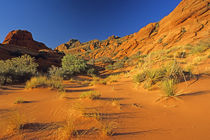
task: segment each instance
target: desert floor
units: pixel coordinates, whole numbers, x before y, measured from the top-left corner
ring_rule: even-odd
[[[116,82],[109,85],[103,85],[89,86],[85,81],[91,80],[91,77],[82,76],[74,77],[74,80],[64,81],[66,89],[66,93],[63,97],[56,91],[45,88],[41,88],[30,90],[25,90],[23,85],[9,86],[5,86],[0,89],[0,139],[56,139],[59,127],[60,127],[70,113],[74,114],[72,116],[78,117],[75,126],[77,130],[88,132],[72,139],[99,139],[134,140],[204,140],[210,140],[210,76],[203,76],[198,80],[192,80],[178,85],[178,90],[182,95],[172,98],[163,99],[160,97],[164,94],[159,90],[154,88],[153,90],[148,91],[135,84],[131,79],[124,77],[121,78]],[[8,134],[8,127],[11,121],[17,119],[16,114],[20,114],[22,118],[27,124],[24,131],[20,133],[16,133]],[[102,136],[97,128],[102,124],[107,122],[112,122],[115,126],[113,136]],[[79,95],[83,92],[91,90],[99,91],[102,95],[99,100],[80,99]],[[25,103],[21,104],[13,104],[19,98],[24,99]],[[93,113],[99,113],[98,120],[93,117]],[[83,116],[80,115],[82,111]]]

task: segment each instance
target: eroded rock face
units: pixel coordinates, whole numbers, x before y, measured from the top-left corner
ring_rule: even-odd
[[[71,40],[63,44],[62,44],[55,48],[55,50],[62,51],[64,52],[68,50],[69,49],[74,48],[80,46],[80,44],[81,44],[79,40],[73,39],[71,39]]]
[[[19,46],[23,46],[29,48],[27,49],[37,50],[44,49],[48,49],[45,44],[38,42],[34,40],[33,39],[32,34],[29,32],[25,30],[14,30],[10,32],[9,32],[2,44],[6,44]]]
[[[43,43],[38,42],[34,40],[31,33],[25,30],[13,30],[15,31],[11,31],[6,37],[3,43],[4,44],[0,44],[0,60],[4,60],[12,58],[21,56],[22,55],[27,54],[35,58],[36,61],[39,65],[38,70],[40,71],[47,72],[49,67],[52,65],[56,66],[60,66],[61,62],[61,58],[63,57],[63,54],[56,51],[54,51],[45,46]]]

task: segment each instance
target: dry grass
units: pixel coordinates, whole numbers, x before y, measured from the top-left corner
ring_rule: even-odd
[[[97,120],[98,121],[104,120],[103,119],[103,114],[99,112],[96,110],[94,112],[88,113],[83,113],[83,115],[84,117],[93,118]]]
[[[62,80],[57,80],[48,78],[45,76],[39,76],[37,77],[32,77],[28,82],[27,80],[25,88],[28,89],[43,87],[49,87],[53,89],[57,89],[59,91],[64,91],[64,86],[62,84]]]
[[[73,136],[77,135],[76,134],[75,131],[76,133],[75,128],[76,130],[75,125],[75,118],[69,116],[69,117],[65,122],[62,127],[57,130],[57,139],[60,140],[69,140],[73,138]]]
[[[117,107],[120,111],[121,109],[121,105],[119,101],[120,100],[114,99],[113,99],[111,104],[113,105],[111,106]]]
[[[21,133],[23,129],[24,124],[26,124],[26,121],[25,116],[18,112],[15,112],[15,113],[11,115],[8,119],[8,122],[7,133],[11,134],[12,133]]]
[[[109,77],[102,79],[104,78],[94,77],[93,78],[93,79],[90,83],[91,86],[94,85],[100,84],[105,85],[109,85],[113,83],[118,81],[119,77],[119,75],[112,75],[108,76]]]
[[[164,92],[166,96],[170,97],[171,96],[175,96],[176,94],[176,81],[173,79],[169,79],[162,81],[161,86],[161,87]]]
[[[27,102],[22,99],[23,98],[18,98],[14,103],[15,104],[21,104]]]
[[[105,136],[113,136],[115,134],[114,129],[118,128],[117,127],[117,123],[115,122],[109,122],[105,123],[102,123],[101,132],[102,135]]]
[[[87,98],[93,100],[99,99],[101,96],[101,94],[99,92],[95,91],[89,91],[87,92],[83,92],[80,96],[81,99]]]

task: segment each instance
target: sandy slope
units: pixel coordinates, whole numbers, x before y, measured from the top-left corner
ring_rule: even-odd
[[[65,99],[60,99],[58,93],[49,89],[24,90],[22,86],[5,87],[4,89],[0,89],[0,137],[4,134],[8,121],[8,117],[14,115],[15,111],[23,114],[25,119],[27,122],[40,124],[39,128],[26,131],[21,137],[18,135],[8,135],[3,139],[55,139],[54,134],[58,128],[61,122],[65,120],[66,111],[70,109],[77,104],[81,104],[85,107],[87,112],[91,112],[95,109],[104,114],[104,121],[112,121],[117,122],[118,127],[115,131],[115,135],[109,138],[104,138],[96,136],[86,136],[81,139],[115,139],[136,140],[140,139],[147,140],[166,140],[170,139],[175,140],[209,140],[210,136],[209,132],[210,128],[210,112],[209,108],[210,104],[210,80],[209,76],[205,76],[197,81],[192,80],[187,83],[191,85],[186,88],[186,83],[179,84],[179,89],[186,89],[181,93],[185,95],[178,96],[178,99],[172,99],[162,102],[154,102],[163,94],[158,90],[146,91],[140,87],[136,87],[134,83],[130,79],[124,78],[120,79],[120,81],[110,85],[100,85],[93,87],[88,86],[78,81],[71,82],[67,81],[64,82],[67,88],[67,94]],[[96,101],[82,100],[78,99],[78,96],[84,91],[89,91],[94,89],[102,93],[102,98]],[[79,128],[98,126],[97,122],[89,120],[84,125]],[[14,102],[20,97],[29,102],[19,105],[15,105]],[[113,99],[118,100],[121,105],[113,106],[112,104]],[[77,80],[87,80],[86,77],[81,77]],[[85,119],[81,119],[82,122]]]

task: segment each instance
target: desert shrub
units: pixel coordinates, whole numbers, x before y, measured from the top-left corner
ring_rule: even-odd
[[[140,72],[142,73],[139,73],[135,75],[134,76],[133,78],[134,82],[139,83],[140,83],[146,80],[146,73],[144,72]]]
[[[176,86],[176,81],[173,79],[167,79],[163,81],[162,80],[161,87],[162,89],[166,95],[167,96],[175,96],[176,91],[176,87],[175,84]]]
[[[191,48],[190,53],[193,54],[205,52],[206,50],[210,48],[210,47],[209,43],[205,43],[203,42],[204,43],[200,43],[192,47]]]
[[[194,65],[196,65],[200,64],[207,59],[208,59],[208,56],[206,55],[202,55],[204,56],[195,56],[197,57],[193,58],[193,61],[192,61]]]
[[[62,80],[58,80],[57,78],[57,80],[48,78],[45,76],[40,76],[36,77],[32,77],[28,82],[27,80],[25,88],[28,89],[36,88],[41,87],[49,87],[53,89],[56,89],[60,91],[64,91],[64,86],[62,84]]]
[[[141,55],[141,51],[139,51],[128,58],[131,60],[138,59],[143,55]]]
[[[61,67],[57,67],[53,65],[53,66],[50,67],[48,71],[49,76],[54,79],[60,78],[58,79],[63,78],[64,74],[64,72],[62,68]]]
[[[15,104],[21,104],[27,102],[22,99],[23,98],[18,98],[14,103]]]
[[[96,62],[99,62],[109,64],[113,64],[113,60],[111,58],[107,57],[102,57],[96,60]]]
[[[87,92],[83,92],[80,96],[80,98],[87,98],[93,100],[99,99],[101,96],[102,95],[98,92],[94,91],[89,91]]]
[[[151,87],[159,82],[165,81],[167,79],[174,79],[174,82],[179,82],[188,80],[194,77],[190,69],[185,69],[185,71],[181,68],[178,62],[174,60],[173,60],[171,61],[170,61],[164,65],[163,64],[162,68],[154,68],[146,69],[139,73],[135,75],[133,79],[135,83],[140,83],[144,82],[143,87],[147,89],[151,88]]]
[[[165,75],[165,73],[164,69],[160,68],[155,68],[157,69],[152,69],[143,71],[135,75],[133,79],[135,81],[133,82],[140,83],[145,81],[144,86],[145,87],[150,87],[163,79]]]
[[[118,128],[117,127],[117,126],[116,122],[108,122],[104,124],[102,124],[102,126],[101,131],[102,135],[109,136],[113,136],[115,134],[114,129]]]
[[[124,56],[125,57],[121,60],[125,62],[129,59],[129,57],[125,56]]]
[[[111,84],[118,81],[119,77],[119,75],[111,75],[107,77],[103,79],[104,78],[97,77],[93,77],[93,79],[90,83],[90,85],[103,84],[104,85]]]
[[[91,65],[94,65],[95,63],[95,59],[90,59],[87,63]]]
[[[73,137],[77,136],[78,132],[76,129],[76,124],[77,120],[79,117],[74,115],[73,113],[69,111],[68,113],[67,111],[67,114],[65,122],[62,125],[61,123],[61,127],[59,127],[56,133],[57,137],[56,139],[61,140],[69,140],[73,139]]]
[[[113,64],[114,69],[119,69],[124,67],[124,63],[126,63],[122,60],[119,60]]]
[[[146,72],[147,78],[152,82],[150,83],[155,84],[163,79],[165,75],[165,73],[164,69],[160,68],[156,68],[158,69],[152,69]]]
[[[0,60],[0,83],[5,84],[16,83],[20,82],[24,82],[30,78],[32,76],[36,74],[37,70],[38,64],[35,63],[35,59],[33,58],[28,55],[23,55],[23,56],[10,59],[6,60]]]
[[[177,58],[186,58],[186,52],[182,52],[184,51],[180,52],[177,52],[175,56]]]
[[[103,78],[103,83],[106,84],[110,84],[118,81],[119,77],[120,76],[116,74],[114,75],[110,75],[104,79]]]
[[[92,68],[89,68],[87,71],[87,75],[92,76],[96,75],[97,73],[96,69]]]
[[[108,70],[113,70],[114,68],[112,64],[105,66],[105,69]]]
[[[123,60],[119,60],[117,61],[113,64],[108,65],[104,68],[107,70],[114,70],[119,69],[124,67],[124,65],[125,61]]]
[[[87,67],[86,61],[80,58],[70,54],[67,55],[62,58],[62,68],[66,76],[67,75],[71,75],[76,73],[80,73],[85,71]]]
[[[169,62],[164,66],[165,76],[165,78],[168,79],[174,79],[178,82],[179,82],[185,79],[184,71],[180,66],[177,61],[174,60]]]

